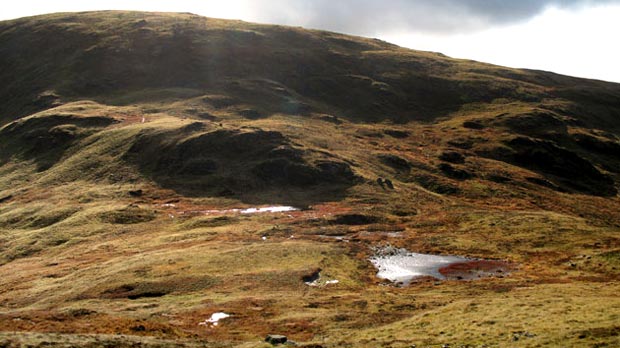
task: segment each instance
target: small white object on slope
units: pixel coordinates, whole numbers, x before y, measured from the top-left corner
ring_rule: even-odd
[[[213,313],[211,317],[203,322],[201,322],[197,325],[217,326],[219,321],[222,319],[230,317],[230,315],[223,312],[215,312],[217,313]]]
[[[338,284],[339,282],[340,281],[335,279],[333,280],[321,281],[320,279],[316,279],[316,280],[309,282],[305,282],[305,284],[309,286],[316,287],[328,285],[333,284]]]
[[[295,211],[299,209],[289,206],[269,206],[271,207],[253,208],[243,209],[239,211],[242,214],[267,213],[286,212]]]

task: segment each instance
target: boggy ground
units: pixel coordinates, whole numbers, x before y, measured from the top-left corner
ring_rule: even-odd
[[[3,345],[33,344],[97,345],[101,343],[152,346],[192,345],[258,347],[267,333],[280,333],[306,346],[396,347],[423,346],[486,346],[613,345],[618,343],[620,240],[614,212],[618,212],[618,198],[560,192],[520,179],[537,174],[472,155],[462,163],[473,176],[467,179],[453,178],[432,172],[444,150],[443,140],[452,132],[472,132],[421,125],[360,125],[347,122],[337,125],[313,118],[288,120],[282,117],[242,123],[249,126],[279,133],[302,144],[308,153],[323,147],[340,160],[351,164],[357,178],[353,184],[324,183],[249,190],[241,195],[190,197],[142,176],[140,165],[126,159],[132,145],[125,140],[154,126],[180,128],[198,121],[146,114],[146,122],[111,122],[99,132],[118,133],[119,145],[88,138],[74,155],[63,154],[61,163],[38,173],[36,162],[10,162],[3,166],[0,217],[2,228],[2,290],[0,294],[2,338]],[[507,261],[517,266],[512,273],[471,281],[422,279],[404,288],[374,277],[376,272],[368,260],[374,246],[390,244],[413,251]],[[300,211],[258,214],[218,213],[210,210],[259,206],[269,203],[297,205]],[[407,170],[384,164],[375,154],[390,154],[411,164]],[[320,269],[322,279],[340,281],[311,288],[302,280]],[[218,311],[232,315],[213,327],[197,325]],[[512,180],[502,183],[484,179],[484,175],[496,170]],[[415,179],[419,176],[434,178],[436,187],[423,188]],[[377,184],[376,177],[391,178],[394,190]],[[88,104],[100,113],[121,110]],[[407,137],[391,137],[384,130],[403,132]],[[111,160],[88,162],[105,154]],[[444,187],[452,188],[450,193],[434,193]]]
[[[425,52],[406,50],[378,41],[330,33],[201,18],[190,14],[101,13],[61,14],[0,23],[0,63],[14,68],[1,71],[3,103],[0,136],[0,346],[266,347],[265,334],[283,334],[305,347],[513,347],[568,346],[611,347],[620,345],[620,234],[618,182],[620,172],[618,106],[620,87],[608,83],[575,79],[541,72],[501,68]],[[404,288],[378,278],[369,258],[375,248],[388,245],[412,251],[508,262],[513,271],[474,280],[421,279]],[[301,210],[279,213],[241,214],[219,210],[291,204]],[[216,326],[199,325],[218,311],[231,314]],[[28,74],[43,56],[48,64],[39,75]],[[305,284],[319,274],[318,287]],[[97,64],[113,57],[118,64]],[[19,46],[33,39],[41,45]]]

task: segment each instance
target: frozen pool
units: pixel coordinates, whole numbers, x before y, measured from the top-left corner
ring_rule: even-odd
[[[184,214],[202,214],[206,215],[223,214],[250,214],[271,213],[290,212],[294,211],[298,211],[300,209],[290,206],[269,206],[265,207],[254,207],[242,209],[238,208],[228,209],[221,209],[199,210],[192,210],[181,212]]]
[[[371,263],[378,269],[377,277],[387,279],[394,282],[407,284],[413,279],[419,277],[430,276],[439,279],[447,278],[439,272],[440,268],[453,264],[469,261],[469,259],[456,256],[445,256],[415,253],[402,249],[387,247],[377,251],[376,255],[370,258]]]
[[[515,270],[516,265],[506,261],[494,260],[475,259],[456,256],[447,256],[416,253],[388,246],[376,250],[375,256],[371,257],[370,261],[378,270],[377,276],[397,283],[407,284],[416,278],[429,276],[441,280],[447,279],[454,280],[471,280],[486,277],[501,277]]]
[[[240,210],[238,211],[242,214],[246,214],[265,213],[266,213],[289,212],[298,210],[297,208],[289,206],[268,206],[270,207],[253,208],[249,208]]]

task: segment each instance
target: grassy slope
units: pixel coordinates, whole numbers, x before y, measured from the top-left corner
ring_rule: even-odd
[[[576,79],[547,73],[509,69],[399,48],[382,42],[324,32],[210,19],[190,15],[108,12],[48,15],[0,23],[0,57],[3,104],[0,108],[0,200],[0,288],[0,342],[59,343],[110,342],[145,345],[196,344],[257,347],[266,333],[284,333],[294,340],[329,347],[437,345],[554,346],[618,344],[620,246],[617,198],[620,90],[616,84]],[[421,282],[405,288],[384,286],[367,260],[373,246],[388,243],[419,251],[508,260],[518,264],[518,271],[506,277],[467,282]],[[204,216],[187,212],[258,204],[291,204],[312,209],[290,214]],[[276,181],[261,177],[255,169],[275,157],[292,172],[317,181],[300,183],[275,170]],[[358,178],[351,180],[316,172],[322,160],[347,164]],[[380,217],[376,223],[358,226],[333,224],[334,215],[356,213]],[[338,279],[340,283],[314,288],[304,285],[301,278],[320,268],[324,279]],[[234,315],[214,329],[196,325],[218,310]],[[396,190],[384,190],[373,181],[378,177],[392,178]],[[347,235],[352,242],[338,242],[323,235]],[[131,197],[128,191],[142,189],[142,197]],[[401,237],[389,237],[385,231],[402,231]]]

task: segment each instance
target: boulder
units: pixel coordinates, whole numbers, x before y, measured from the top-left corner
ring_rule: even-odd
[[[281,335],[270,334],[266,336],[265,341],[273,345],[282,344],[286,343],[287,341],[287,337],[282,335]]]

